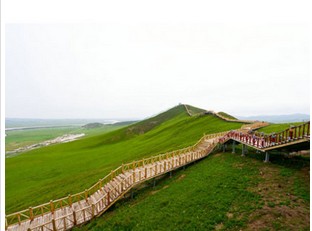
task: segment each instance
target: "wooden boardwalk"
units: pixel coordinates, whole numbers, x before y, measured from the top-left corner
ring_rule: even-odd
[[[32,230],[36,231],[57,230],[61,231],[70,229],[78,225],[82,224],[103,213],[133,187],[143,182],[179,168],[197,160],[204,158],[212,152],[218,144],[219,138],[227,134],[226,132],[202,136],[203,137],[193,146],[187,148],[134,162],[129,164],[123,165],[114,171],[84,192],[73,195],[32,208],[12,214],[6,216],[6,230],[11,231],[17,231]]]

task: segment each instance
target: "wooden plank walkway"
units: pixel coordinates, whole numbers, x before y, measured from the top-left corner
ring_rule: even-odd
[[[195,145],[187,148],[134,162],[120,167],[111,173],[89,189],[84,192],[73,195],[32,208],[12,214],[6,216],[6,230],[11,231],[18,231],[31,230],[36,231],[57,230],[59,231],[71,229],[75,226],[82,224],[103,213],[133,187],[145,181],[164,174],[203,158],[210,154],[218,144],[219,138],[227,134],[227,132],[212,134],[203,136]]]

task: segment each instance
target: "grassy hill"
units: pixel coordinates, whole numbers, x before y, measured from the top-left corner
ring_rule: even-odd
[[[238,119],[224,112],[219,112],[217,113],[224,117],[228,119],[231,119],[236,120]]]
[[[81,191],[89,187],[112,170],[124,163],[165,152],[193,145],[204,133],[208,134],[218,132],[239,128],[242,124],[226,122],[212,115],[207,115],[199,117],[191,117],[187,114],[184,106],[180,105],[156,116],[129,126],[101,135],[97,135],[72,142],[50,146],[38,149],[10,158],[6,158],[6,181],[5,185],[6,191],[6,214],[10,213],[46,202]]]
[[[77,230],[91,230],[95,231],[106,230],[309,230],[309,158],[295,157],[291,159],[276,155],[272,155],[271,160],[272,164],[263,164],[263,154],[257,154],[249,150],[249,154],[244,158],[240,157],[241,150],[237,150],[238,154],[220,153],[210,156],[194,165],[190,165],[187,169],[174,172],[172,178],[168,177],[158,180],[155,188],[152,187],[152,182],[147,183],[134,193],[134,199],[128,198],[119,202],[109,211]]]

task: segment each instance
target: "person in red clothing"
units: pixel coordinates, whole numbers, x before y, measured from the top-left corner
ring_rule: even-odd
[[[271,145],[275,145],[276,140],[276,136],[274,132],[271,136]]]

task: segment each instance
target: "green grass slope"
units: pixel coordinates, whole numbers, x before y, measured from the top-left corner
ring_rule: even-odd
[[[224,112],[219,112],[217,113],[224,117],[228,119],[231,119],[236,120],[238,119]]]
[[[82,139],[77,141],[45,147],[28,152],[15,157],[6,159],[6,181],[5,185],[6,193],[6,214],[13,212],[43,203],[65,196],[82,191],[92,185],[107,174],[112,170],[124,163],[165,152],[193,145],[205,132],[207,134],[240,128],[241,123],[229,123],[210,115],[198,117],[189,117],[186,112],[183,106],[180,105],[168,111],[154,117],[130,126],[105,134]]]
[[[288,123],[274,124],[270,124],[270,125],[259,129],[258,131],[260,132],[269,133],[276,132],[280,132],[284,130],[289,129],[291,125],[296,126],[303,124],[302,122],[295,122],[293,123]]]
[[[152,182],[146,183],[145,188],[134,192],[134,199],[128,198],[119,202],[109,211],[77,230],[91,230],[95,231],[106,230],[239,230],[309,230],[309,159],[298,157],[291,160],[278,156],[271,156],[272,165],[263,164],[263,155],[250,152],[244,159],[238,154],[222,153],[210,156],[194,165],[190,165],[186,170],[179,170],[173,173],[173,177],[158,180],[155,188],[152,187]]]
[[[185,105],[188,109],[189,113],[193,116],[194,115],[202,114],[206,112],[206,110],[199,108],[189,105]]]

